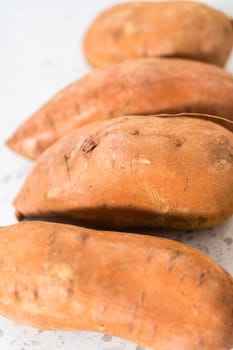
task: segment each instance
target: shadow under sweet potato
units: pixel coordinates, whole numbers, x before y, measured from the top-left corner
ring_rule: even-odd
[[[210,227],[211,218],[193,214],[171,215],[168,213],[160,213],[156,216],[154,212],[130,207],[126,208],[120,207],[111,207],[102,206],[94,208],[88,208],[73,210],[62,212],[51,211],[34,216],[25,217],[17,213],[17,216],[20,221],[25,220],[40,220],[65,223],[109,231],[113,230],[144,233],[159,236],[166,236],[175,233],[179,230],[188,231],[197,230]]]

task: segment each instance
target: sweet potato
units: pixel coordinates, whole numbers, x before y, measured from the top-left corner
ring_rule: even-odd
[[[0,254],[1,258],[0,271],[0,313],[17,322],[43,329],[72,330],[78,329],[105,332],[127,339],[156,350],[229,350],[233,345],[233,278],[209,258],[193,248],[171,240],[134,234],[111,232],[103,232],[61,224],[40,222],[26,222],[0,229]]]
[[[87,32],[84,39],[84,52],[90,64],[97,67],[103,67],[110,64],[134,58],[149,57],[180,57],[212,63],[223,67],[233,46],[233,29],[231,21],[229,17],[223,13],[208,6],[197,2],[183,1],[167,1],[165,2],[132,2],[119,4],[107,9],[98,16]]]
[[[191,112],[197,112],[218,115],[233,121],[233,76],[221,69],[211,65],[186,60],[160,59],[133,61],[117,65],[108,69],[95,71],[73,84],[69,86],[53,98],[27,121],[21,125],[8,142],[8,146],[17,152],[31,159],[36,159],[45,149],[67,133],[90,122],[111,118],[122,115],[147,114]]]
[[[214,226],[233,215],[233,133],[221,126],[210,121],[193,118],[187,116],[149,116],[119,117],[112,120],[88,125],[73,132],[52,146],[40,157],[14,202],[19,217],[44,217],[51,216],[75,219],[82,223],[110,228],[153,227],[167,227],[179,229],[190,229]]]

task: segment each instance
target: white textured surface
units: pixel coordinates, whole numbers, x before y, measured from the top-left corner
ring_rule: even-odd
[[[117,1],[105,0],[41,0],[0,0],[0,104],[1,108],[0,149],[0,225],[6,225],[16,222],[11,202],[21,185],[31,166],[31,163],[11,153],[4,145],[4,141],[19,124],[58,90],[88,71],[88,67],[83,59],[81,49],[81,40],[84,31],[93,18],[100,10]],[[0,318],[0,350],[68,350],[124,350],[142,350],[142,348],[119,339],[87,332],[43,332],[16,325],[10,321]],[[233,218],[219,227],[201,232],[166,234],[167,236],[184,241],[200,249],[208,254],[233,274]],[[210,0],[205,2],[217,7],[233,16],[233,1],[229,0],[210,1]],[[229,62],[228,69],[233,71],[233,59]]]

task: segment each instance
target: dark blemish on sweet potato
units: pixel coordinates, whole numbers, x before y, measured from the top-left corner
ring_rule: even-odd
[[[220,299],[222,304],[225,305],[226,303],[225,297],[222,296]]]
[[[51,115],[47,112],[46,115],[46,117],[51,129],[52,129],[54,134],[56,134],[56,128],[55,123]]]
[[[198,346],[201,350],[203,347],[203,350],[205,346],[202,336],[199,336],[198,342]]]
[[[145,298],[145,291],[142,291],[142,292],[139,299],[139,303],[140,305],[144,302]]]
[[[90,100],[94,100],[96,102],[100,99],[98,90],[93,90],[95,91],[92,91],[90,96]]]
[[[87,154],[93,151],[97,146],[98,145],[94,138],[91,136],[86,139],[85,140],[82,144],[80,148],[81,153],[86,154]]]
[[[86,139],[83,143],[80,149],[81,152],[85,154],[93,151],[97,146],[97,145],[96,141],[91,138],[90,139]]]
[[[65,155],[64,154],[64,159],[65,163],[66,171],[69,181],[71,180],[70,176],[69,161],[69,156]]]
[[[66,291],[67,291],[67,297],[69,297],[69,298],[73,296],[74,292],[74,282],[75,281],[71,280],[69,281],[69,285]]]
[[[74,105],[75,112],[78,116],[80,113],[80,107],[76,102]]]
[[[114,41],[116,41],[122,36],[123,32],[121,27],[117,28],[116,29],[111,31],[110,33]]]
[[[134,131],[130,132],[131,135],[135,135],[136,136],[140,134],[140,131],[136,129]]]
[[[173,268],[175,264],[176,260],[179,256],[183,255],[183,253],[182,252],[177,250],[177,251],[174,252],[171,256],[168,262],[168,264],[167,269],[169,273]]]
[[[19,303],[21,300],[20,296],[17,286],[15,286],[14,291],[15,298]]]
[[[111,118],[115,118],[119,116],[121,114],[117,111],[115,110],[110,110],[108,113],[109,118],[110,116],[110,120]]]
[[[56,233],[55,232],[51,232],[53,233],[50,233],[48,237],[48,241],[49,245],[52,245],[55,241],[56,237]]]
[[[185,180],[183,191],[184,194],[187,190],[189,186],[189,175],[186,175]]]
[[[111,167],[114,168],[115,166],[116,160],[114,154],[117,153],[117,148],[115,142],[112,146],[112,150],[111,163]]]
[[[38,290],[37,288],[34,288],[33,292],[33,296],[36,301],[39,297]]]
[[[174,145],[177,147],[181,147],[183,143],[180,139],[176,138],[173,140]]]
[[[84,232],[85,233],[81,233],[80,236],[80,240],[83,245],[87,244],[88,241],[90,237],[89,234]]]
[[[63,250],[61,247],[54,247],[56,248],[52,251],[52,255],[56,256],[60,256],[62,254]]]
[[[198,286],[200,286],[205,282],[206,278],[206,271],[202,271],[200,275],[199,274],[198,282]]]
[[[125,114],[128,109],[130,114],[130,109],[132,106],[132,101],[129,100],[124,103],[125,112]]]
[[[226,25],[224,25],[223,28],[223,32],[227,35],[232,35],[232,28],[230,26]],[[232,19],[231,22],[232,24]]]

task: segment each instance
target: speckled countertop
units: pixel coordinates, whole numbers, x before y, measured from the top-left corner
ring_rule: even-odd
[[[16,222],[11,202],[33,164],[10,152],[4,145],[4,141],[19,124],[57,91],[90,70],[82,57],[81,45],[83,32],[95,15],[103,8],[117,2],[110,0],[49,0],[0,0],[0,102],[1,112],[0,145],[0,225],[7,225]],[[143,350],[139,346],[114,337],[86,332],[44,332],[16,325],[10,321],[0,317],[0,350],[87,350]],[[200,249],[209,255],[233,274],[233,219],[218,227],[200,232],[185,233],[179,232],[175,233],[167,232],[167,236],[187,243]],[[233,17],[233,0],[210,0],[205,2],[222,9]],[[233,71],[233,56],[228,65],[228,70]]]

